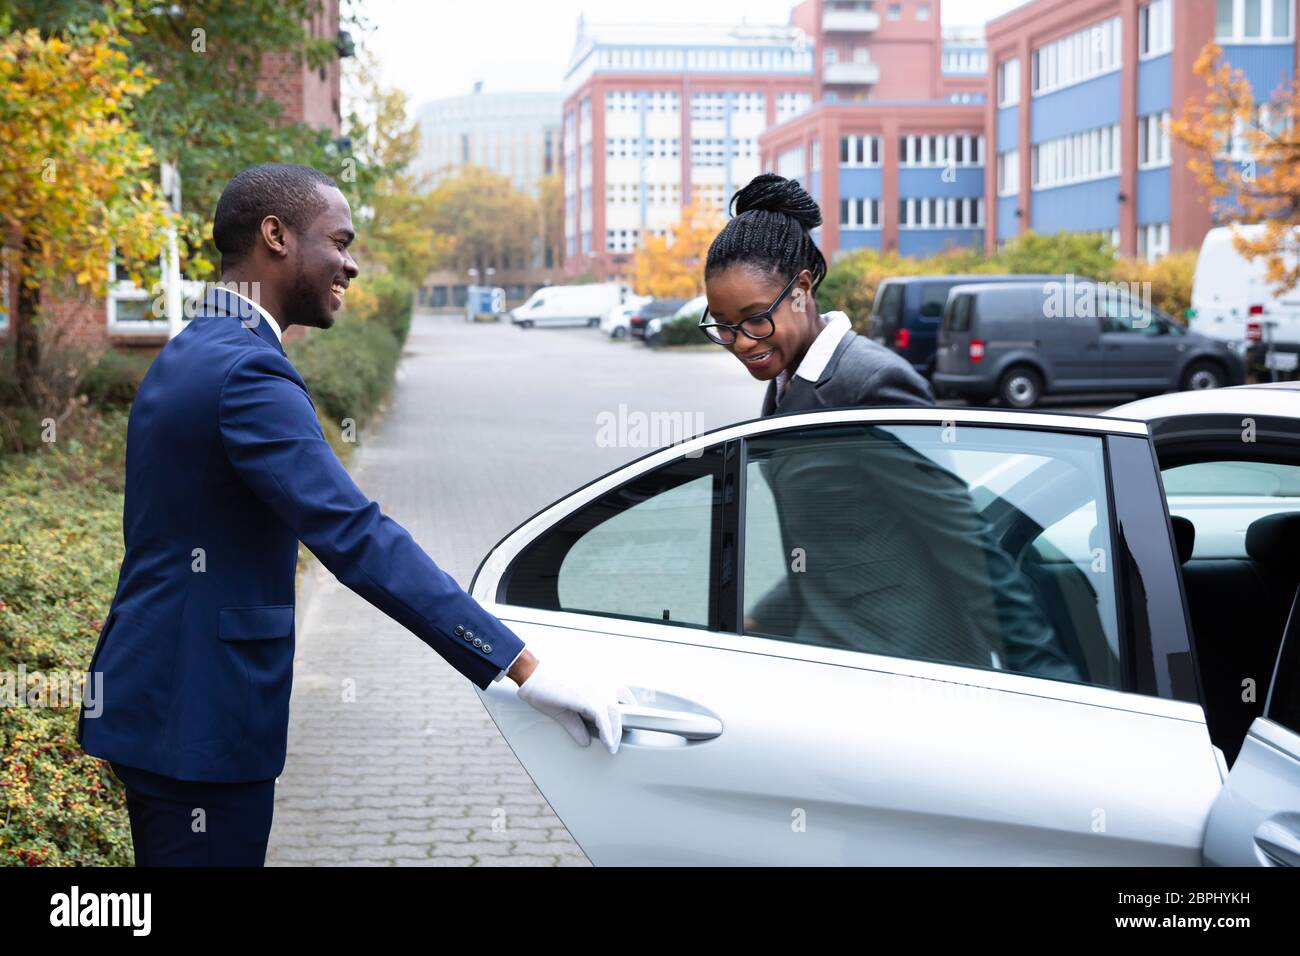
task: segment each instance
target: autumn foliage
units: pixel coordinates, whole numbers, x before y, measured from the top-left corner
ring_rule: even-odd
[[[1218,220],[1266,224],[1266,229],[1253,241],[1240,233],[1233,235],[1238,252],[1250,259],[1265,258],[1268,279],[1282,292],[1300,285],[1300,265],[1294,255],[1295,230],[1300,220],[1300,76],[1272,92],[1267,99],[1258,99],[1243,73],[1224,60],[1221,48],[1212,42],[1203,49],[1195,65],[1195,73],[1205,81],[1208,89],[1203,101],[1189,100],[1182,116],[1171,122],[1171,133],[1193,152],[1188,164],[1201,185]]]

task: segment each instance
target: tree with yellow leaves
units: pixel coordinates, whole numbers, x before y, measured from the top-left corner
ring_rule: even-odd
[[[632,283],[637,293],[662,298],[689,298],[702,294],[704,286],[704,265],[708,249],[723,223],[716,211],[692,203],[683,209],[681,219],[670,228],[667,236],[646,235],[632,262]]]
[[[1252,239],[1239,232],[1234,233],[1234,246],[1247,259],[1265,258],[1268,282],[1276,284],[1279,294],[1300,285],[1300,264],[1295,255],[1296,230],[1300,225],[1300,76],[1272,92],[1267,99],[1256,97],[1243,73],[1224,61],[1221,48],[1212,41],[1200,52],[1194,72],[1206,82],[1208,90],[1204,101],[1189,100],[1182,117],[1171,121],[1171,134],[1189,147],[1193,154],[1188,164],[1207,193],[1212,210],[1220,219],[1267,224],[1258,238]]]
[[[131,124],[131,107],[153,82],[141,67],[130,67],[121,28],[112,18],[88,25],[64,37],[43,37],[36,29],[14,32],[0,39],[0,84],[5,92],[0,101],[0,243],[11,274],[19,281],[13,320],[15,371],[20,390],[28,400],[34,399],[41,360],[37,326],[42,286],[65,281],[95,295],[105,294],[112,251],[142,286],[146,271],[155,270],[171,216],[155,184],[154,154]]]

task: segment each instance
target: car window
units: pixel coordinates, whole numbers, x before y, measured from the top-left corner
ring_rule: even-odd
[[[507,604],[702,627],[710,626],[714,588],[711,581],[716,524],[720,522],[719,497],[721,450],[715,448],[695,458],[685,458],[637,478],[578,510],[533,542],[511,565],[504,578]]]
[[[886,329],[895,330],[899,321],[899,315],[904,287],[898,283],[888,283],[881,291],[876,304],[876,312]]]
[[[938,320],[941,316],[950,291],[956,283],[949,282],[947,283],[927,283],[922,287],[920,313],[923,318]]]
[[[973,298],[970,294],[960,294],[953,300],[952,307],[945,315],[946,326],[948,331],[957,332],[964,332],[969,330],[971,305]]]
[[[1300,733],[1300,613],[1293,612],[1289,620],[1266,704],[1265,717],[1296,733]]]
[[[1104,331],[1136,334],[1152,336],[1164,334],[1162,323],[1153,310],[1142,305],[1125,296],[1106,295],[1104,291],[1098,291],[1096,299],[1099,311],[1103,318]]]
[[[1248,526],[1259,518],[1282,512],[1300,511],[1300,466],[1270,462],[1221,460],[1182,465],[1162,470],[1162,477],[1170,513],[1188,519],[1196,529],[1192,558],[1246,558],[1245,537]]]
[[[1102,442],[1094,437],[971,426],[835,426],[785,432],[748,441],[743,591],[746,633],[874,654],[939,661],[1119,688],[1119,649]]]

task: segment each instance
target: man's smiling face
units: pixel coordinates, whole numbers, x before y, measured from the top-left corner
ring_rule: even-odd
[[[336,311],[341,308],[350,281],[358,275],[359,268],[347,249],[355,235],[349,205],[341,191],[333,187],[317,186],[326,203],[325,208],[301,234],[295,236],[294,261],[294,294],[291,306],[293,323],[324,329],[334,325]]]

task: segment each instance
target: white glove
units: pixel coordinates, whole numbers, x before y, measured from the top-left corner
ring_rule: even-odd
[[[624,686],[613,687],[603,686],[579,689],[551,670],[545,663],[539,663],[517,692],[518,698],[542,713],[556,720],[581,747],[589,745],[591,737],[583,721],[584,716],[597,726],[600,739],[612,754],[616,754],[622,735],[622,721],[619,703],[634,704],[636,700],[630,689]]]

